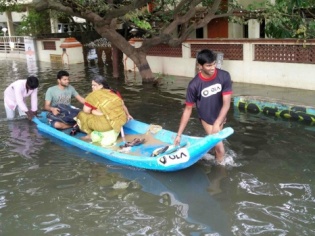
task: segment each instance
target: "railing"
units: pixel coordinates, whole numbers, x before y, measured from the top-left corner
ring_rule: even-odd
[[[315,46],[310,44],[308,45],[298,44],[294,45],[286,44],[288,45],[282,44],[273,44],[269,45],[263,44],[255,44],[255,56],[254,60],[257,61],[279,62],[290,63],[298,63],[311,64],[315,64]]]
[[[159,56],[176,57],[182,57],[182,47],[180,46],[175,47],[171,47],[167,45],[163,44],[161,44],[150,48],[147,54],[147,55],[154,56]]]
[[[204,39],[200,40],[187,40],[186,43],[190,44],[190,57],[195,58],[198,51],[207,48],[224,54],[224,60],[244,60],[244,44],[252,44],[254,51],[254,61],[275,62],[290,63],[294,63],[315,64],[315,40],[308,40],[308,42],[299,42],[294,39],[274,40],[270,39],[264,40],[261,39],[257,40],[241,39],[237,40],[229,39],[222,40],[218,39]],[[148,56],[175,57],[182,57],[182,47],[177,47],[173,48],[166,45],[158,45],[151,48],[148,52]]]
[[[3,36],[5,37],[0,37],[0,53],[8,53],[12,52],[17,53],[23,53],[25,52],[24,37],[22,36]]]
[[[243,44],[229,44],[223,43],[225,44],[216,43],[218,44],[191,44],[191,58],[195,58],[197,54],[197,52],[203,49],[210,49],[216,52],[222,52],[224,55],[224,59],[227,60],[243,60]]]

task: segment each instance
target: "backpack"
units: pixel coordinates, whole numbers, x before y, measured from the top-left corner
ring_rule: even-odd
[[[52,112],[49,112],[47,115],[47,119],[54,121],[62,122],[66,124],[72,125],[76,124],[76,120],[75,122],[74,117],[76,117],[80,111],[81,110],[70,105],[61,104],[57,104],[59,105],[54,106],[60,110],[60,112],[59,114],[55,116]]]

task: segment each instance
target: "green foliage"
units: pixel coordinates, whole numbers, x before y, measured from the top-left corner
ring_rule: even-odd
[[[145,20],[142,20],[137,17],[135,17],[130,20],[138,27],[142,29],[143,29],[147,30],[152,28],[150,24],[150,23]]]
[[[266,25],[265,32],[268,37],[279,38],[290,38],[307,39],[315,37],[314,21],[315,15],[315,1],[313,0],[306,1],[298,0],[277,0],[274,6],[268,0],[264,4],[264,13],[260,15],[266,19]]]
[[[24,9],[23,5],[18,4],[16,1],[0,0],[0,12],[10,11],[15,12],[13,11],[18,12],[24,11]]]
[[[48,11],[40,12],[35,12],[34,10],[30,10],[28,14],[29,15],[23,15],[21,24],[17,27],[16,32],[17,35],[22,35],[20,36],[26,35],[30,35],[34,36],[45,33],[50,33],[50,28],[49,13]]]
[[[56,10],[55,14],[58,19],[62,19],[57,14],[62,12],[69,15],[86,16],[92,12],[102,17],[106,18],[107,22],[114,18],[119,22],[125,23],[124,25],[138,28],[141,33],[141,37],[146,37],[159,36],[161,32],[179,18],[190,12],[189,17],[183,19],[171,29],[175,32],[179,26],[182,32],[177,32],[179,38],[182,34],[187,37],[192,30],[205,26],[207,22],[202,22],[204,16],[212,12],[212,5],[219,0],[187,1],[189,0],[155,0],[150,2],[154,4],[153,12],[147,12],[147,4],[151,1],[112,0],[114,1],[94,0],[64,0],[62,1],[57,1],[48,8]],[[314,22],[315,14],[315,0],[276,0],[274,5],[270,4],[270,0],[258,1],[254,1],[245,9],[235,1],[228,0],[224,6],[221,4],[215,15],[225,14],[233,9],[237,9],[238,15],[229,19],[240,24],[246,24],[249,19],[257,19],[260,21],[265,21],[265,32],[268,37],[277,38],[293,38],[306,39],[315,37],[315,26]],[[21,34],[30,34],[34,35],[44,32],[49,28],[48,18],[47,13],[37,13],[33,12],[30,16],[24,18],[22,24],[17,31]],[[10,8],[21,9],[21,5],[15,4],[15,1],[10,1],[14,4],[6,5],[8,1],[0,0],[0,11]],[[94,24],[98,22],[92,22],[95,18],[90,18],[90,21]],[[184,35],[184,30],[190,31]],[[58,4],[63,7],[55,8]],[[37,0],[37,3],[45,2]],[[123,9],[128,7],[128,11]],[[194,8],[194,13],[190,10]],[[171,35],[171,31],[167,32]],[[73,12],[69,11],[70,8]]]
[[[136,10],[125,15],[123,18],[124,21],[130,21],[137,27],[141,29],[148,30],[152,29],[151,25],[148,21],[148,14],[149,14],[146,10],[142,11],[141,11],[137,9]]]
[[[249,19],[256,19],[261,22],[265,20],[265,32],[268,37],[275,38],[292,38],[305,39],[314,38],[315,36],[314,22],[315,18],[315,0],[310,0],[306,1],[302,0],[276,0],[274,5],[270,3],[270,0],[266,0],[262,2],[257,2],[251,3],[246,9],[238,8],[239,11],[243,10],[243,14],[239,16],[230,18],[230,21],[241,24],[247,24]]]

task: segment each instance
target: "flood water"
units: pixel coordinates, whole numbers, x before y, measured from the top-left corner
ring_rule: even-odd
[[[235,133],[226,140],[225,144],[230,165],[224,167],[214,165],[212,159],[208,157],[186,170],[170,173],[163,173],[121,166],[63,143],[39,132],[34,124],[24,119],[6,121],[3,105],[3,95],[0,99],[0,186],[0,235],[182,235],[315,235],[315,131],[314,127],[264,116],[240,112],[232,107],[228,115],[228,121],[226,125],[234,128]],[[79,64],[66,68],[70,73],[71,82],[83,97],[90,92],[91,77],[95,74],[106,75],[112,87],[120,91],[133,118],[149,123],[160,125],[176,132],[183,108],[186,87],[190,78],[167,76],[159,88],[148,85],[142,85],[137,76],[130,72],[124,75],[123,70],[119,79],[112,79],[110,67],[86,66]],[[17,79],[26,78],[30,69],[24,61],[1,60],[0,89],[2,95],[6,86]],[[47,63],[40,63],[30,70],[40,78],[39,98],[40,108],[44,103],[44,93],[48,87],[56,83],[56,73],[64,67]],[[195,113],[184,133],[203,137],[204,133]],[[261,90],[262,86],[252,86],[248,92],[255,96],[255,88]],[[235,90],[242,91],[245,85],[234,83]],[[273,89],[269,87],[264,87],[266,94]]]

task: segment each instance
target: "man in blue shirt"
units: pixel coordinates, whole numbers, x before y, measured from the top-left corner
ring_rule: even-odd
[[[199,72],[190,82],[187,89],[186,98],[186,105],[182,115],[179,127],[174,143],[176,145],[180,144],[181,135],[187,125],[191,115],[194,103],[196,106],[199,118],[207,134],[213,134],[221,131],[226,120],[226,116],[229,110],[231,101],[232,91],[232,84],[230,74],[226,71],[216,68],[216,54],[210,50],[204,49],[198,53],[197,58]],[[223,164],[225,152],[223,142],[219,142],[215,147],[215,154],[217,163]]]

